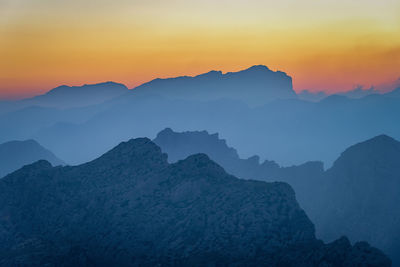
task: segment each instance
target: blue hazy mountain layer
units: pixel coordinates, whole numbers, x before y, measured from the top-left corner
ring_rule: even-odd
[[[282,86],[276,89],[276,84],[291,84],[288,77],[284,73],[271,71],[264,66],[256,66],[241,72],[224,74],[217,71],[194,77],[183,77],[171,79],[157,79],[103,103],[77,108],[64,109],[44,107],[29,107],[0,115],[0,142],[18,139],[36,139],[70,164],[76,164],[91,160],[126,138],[145,136],[154,137],[162,128],[171,127],[179,131],[204,129],[213,132],[217,132],[239,150],[243,158],[257,154],[262,159],[272,159],[284,166],[303,163],[307,161],[322,160],[329,167],[345,148],[361,140],[384,133],[400,139],[400,124],[396,123],[400,112],[400,98],[395,97],[395,92],[383,95],[371,95],[358,99],[352,99],[342,96],[330,96],[318,102],[311,102],[293,98],[291,86]],[[245,102],[254,94],[261,104],[252,106]],[[267,94],[281,92],[271,97],[260,97],[260,92]],[[241,98],[240,93],[250,96]],[[269,90],[271,84],[276,90]]]
[[[395,266],[400,266],[400,229],[398,225],[400,218],[400,213],[397,208],[397,204],[400,200],[400,142],[386,135],[380,135],[352,146],[344,151],[331,168],[324,172],[322,162],[309,162],[298,166],[282,167],[272,161],[260,162],[259,157],[255,156],[245,159],[241,159],[236,150],[228,146],[226,141],[219,138],[218,134],[209,134],[205,131],[182,132],[178,133],[168,128],[158,133],[154,141],[168,156],[170,162],[175,162],[195,153],[204,153],[219,164],[229,173],[245,179],[253,179],[267,181],[285,181],[293,187],[300,205],[315,223],[317,231],[317,236],[326,241],[331,241],[342,235],[348,235],[352,242],[364,240],[381,249],[391,257]]]
[[[122,84],[111,82],[104,82],[106,83],[92,84],[80,86],[69,86],[63,85],[50,90],[47,93],[30,98],[14,101],[0,101],[0,114],[15,111],[24,108],[33,106],[50,107],[61,109],[79,107],[83,107],[85,106],[99,104],[128,92],[128,88]]]
[[[46,160],[54,166],[62,165],[64,162],[58,158],[50,151],[40,145],[40,144],[33,140],[26,140],[24,141],[12,141],[0,144],[0,178],[7,174],[12,172],[20,168],[25,165],[31,164],[39,160]]]

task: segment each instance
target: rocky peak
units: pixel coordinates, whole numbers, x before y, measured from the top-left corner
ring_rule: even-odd
[[[138,138],[123,142],[118,145],[95,160],[86,164],[90,166],[98,166],[101,168],[114,168],[117,166],[125,166],[145,168],[162,167],[167,165],[167,155],[161,152],[161,149],[148,138]]]

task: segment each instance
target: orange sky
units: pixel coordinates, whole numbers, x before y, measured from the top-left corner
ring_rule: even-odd
[[[396,0],[362,0],[344,1],[285,0],[277,1],[246,0],[226,1],[163,0],[69,1],[39,0],[1,0],[0,5],[0,98],[12,98],[35,95],[62,84],[77,85],[107,81],[121,82],[131,87],[154,78],[199,74],[210,70],[235,71],[257,64],[264,64],[274,70],[282,70],[292,76],[296,91],[306,89],[332,92],[352,89],[357,85],[371,86],[394,81],[400,77],[400,2]]]

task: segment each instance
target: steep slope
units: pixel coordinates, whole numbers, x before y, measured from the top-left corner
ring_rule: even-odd
[[[163,79],[156,79],[135,88],[131,93],[135,93],[139,91],[174,98],[208,101],[222,99],[230,99],[242,101],[251,106],[263,105],[273,100],[279,99],[298,98],[292,86],[292,79],[286,73],[278,71],[274,72],[267,67],[262,65],[258,65],[238,72],[231,72],[224,74],[220,71],[213,71],[193,77],[186,76],[182,77]]]
[[[308,162],[302,165],[287,167],[282,167],[273,161],[265,161],[261,163],[259,156],[253,156],[246,159],[241,159],[235,149],[228,146],[225,140],[219,138],[218,134],[210,134],[206,131],[198,131],[174,132],[171,128],[167,128],[157,134],[157,136],[153,141],[160,146],[163,152],[168,154],[168,158],[170,162],[175,162],[197,153],[202,153],[206,154],[214,161],[223,167],[229,173],[244,179],[251,179],[267,181],[283,181],[288,183],[294,188],[299,202],[303,208],[307,211],[315,204],[315,196],[322,187],[322,178],[324,171],[322,162]]]
[[[396,266],[400,266],[400,212],[397,206],[400,201],[400,142],[386,135],[381,135],[355,145],[344,151],[331,168],[326,173],[327,186],[323,195],[320,221],[316,221],[317,231],[325,240],[333,239],[336,235],[344,233],[352,240],[365,240],[385,251],[391,256]]]
[[[352,246],[345,237],[327,246],[315,239],[313,225],[297,204],[292,189],[285,183],[270,183],[241,180],[227,174],[204,154],[198,154],[170,165],[159,147],[146,138],[141,138],[122,143],[96,160],[76,167],[51,167],[47,161],[40,161],[19,170],[0,180],[0,262],[2,266],[28,265],[33,266],[94,266],[183,265],[187,266],[202,265],[293,266],[389,266],[390,262],[382,253],[365,243],[358,243]]]
[[[244,159],[240,158],[236,149],[229,147],[224,139],[220,139],[218,133],[210,134],[206,131],[195,131],[175,132],[170,128],[166,128],[157,134],[156,138],[153,141],[162,148],[163,152],[167,153],[170,162],[175,162],[184,159],[189,156],[194,154],[201,153],[207,154],[211,159],[219,164],[230,173],[241,178],[245,178],[271,180],[293,176],[296,172],[296,168],[306,169],[312,172],[322,174],[323,167],[321,162],[309,162],[299,166],[285,167],[281,167],[273,161],[265,161],[261,164],[259,156],[254,156]]]
[[[40,144],[33,140],[27,140],[25,141],[12,141],[0,144],[0,177],[1,177],[18,169],[25,165],[30,164],[36,161],[41,160],[47,160],[54,166],[65,164],[61,160],[56,157],[53,153],[40,145]]]

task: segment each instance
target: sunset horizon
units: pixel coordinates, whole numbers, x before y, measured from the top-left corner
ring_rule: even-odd
[[[109,266],[134,267],[160,266],[183,267],[233,266],[238,267],[400,267],[400,66],[400,0],[68,0],[0,0],[0,266],[97,267]]]
[[[226,72],[238,71],[256,64],[263,64],[274,70],[284,71],[293,78],[293,86],[296,91],[308,90],[313,92],[322,91],[330,93],[347,91],[360,86],[364,88],[377,87],[395,82],[400,76],[400,3],[393,0],[377,1],[326,1],[322,4],[310,0],[299,2],[292,0],[277,2],[252,0],[248,1],[223,1],[216,3],[209,1],[150,1],[146,2],[121,0],[111,4],[101,0],[95,4],[89,1],[72,1],[60,3],[44,0],[34,3],[27,0],[15,1],[5,0],[0,3],[0,58],[0,98],[22,98],[43,93],[62,84],[73,85],[90,84],[109,80],[122,83],[132,88],[155,78],[164,78],[199,74],[214,70]]]

